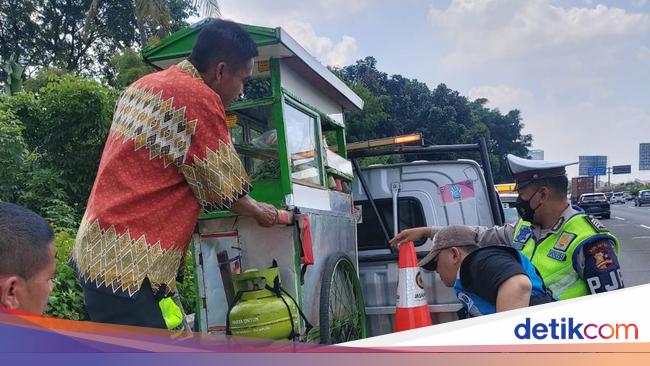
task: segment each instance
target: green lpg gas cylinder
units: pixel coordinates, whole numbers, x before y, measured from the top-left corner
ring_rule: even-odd
[[[240,336],[271,339],[289,339],[298,332],[298,310],[296,305],[290,297],[280,291],[279,274],[278,268],[270,268],[263,270],[249,270],[241,274],[233,276],[233,282],[236,293],[236,302],[230,311],[228,318],[229,324],[229,333],[236,336]]]

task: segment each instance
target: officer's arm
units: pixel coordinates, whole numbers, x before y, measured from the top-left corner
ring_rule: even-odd
[[[485,246],[496,245],[504,245],[508,246],[512,245],[514,236],[515,227],[511,224],[507,224],[503,226],[483,227],[478,227],[478,243],[481,247]]]
[[[577,248],[573,264],[574,268],[581,278],[586,281],[589,290],[592,294],[615,290],[624,287],[619,261],[616,255],[613,244],[610,240],[605,239],[584,245],[580,248]]]
[[[529,306],[532,288],[532,284],[527,275],[519,274],[511,277],[501,284],[498,289],[496,303],[496,311],[498,312],[521,308]]]
[[[508,246],[512,245],[515,227],[509,223],[503,226],[486,227],[476,226],[469,226],[477,231],[477,244],[481,246],[502,245]],[[390,244],[394,247],[398,248],[400,244],[410,241],[416,241],[426,237],[433,238],[438,231],[439,231],[446,226],[432,226],[428,227],[420,227],[402,230],[400,233],[390,240]]]

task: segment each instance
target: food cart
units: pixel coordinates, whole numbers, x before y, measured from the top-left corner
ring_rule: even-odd
[[[257,44],[259,56],[255,58],[253,78],[245,87],[245,97],[229,106],[227,119],[233,142],[252,181],[252,197],[290,212],[284,224],[262,229],[252,218],[240,217],[225,210],[201,215],[192,245],[200,298],[195,320],[200,331],[273,338],[287,338],[326,343],[335,343],[362,338],[366,333],[363,296],[358,276],[358,256],[356,242],[356,224],[350,187],[353,176],[351,163],[346,156],[344,112],[362,109],[363,101],[327,68],[322,65],[281,28],[267,28],[241,24]],[[167,68],[187,57],[206,20],[182,30],[143,50],[144,60],[159,68]]]

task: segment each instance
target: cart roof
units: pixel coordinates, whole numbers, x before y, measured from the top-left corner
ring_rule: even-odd
[[[363,108],[363,100],[337,77],[310,54],[281,27],[271,28],[240,24],[243,29],[249,33],[257,45],[259,55],[256,59],[263,60],[271,58],[283,58],[285,63],[315,87],[347,110],[358,110]],[[144,60],[158,67],[165,68],[175,64],[189,55],[200,31],[210,19],[205,19],[179,31],[163,39],[155,45],[147,47],[142,52]]]

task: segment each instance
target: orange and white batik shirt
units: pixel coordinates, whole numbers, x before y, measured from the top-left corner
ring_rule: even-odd
[[[219,96],[203,82],[198,72],[189,61],[184,61],[168,69],[145,76],[132,84],[119,98],[98,171],[78,233],[70,261],[83,283],[131,297],[138,292],[145,278],[149,278],[153,291],[176,291],[176,275],[189,243],[201,210],[229,209],[235,201],[249,192],[251,188],[244,168],[231,142],[226,122],[224,106]]]

